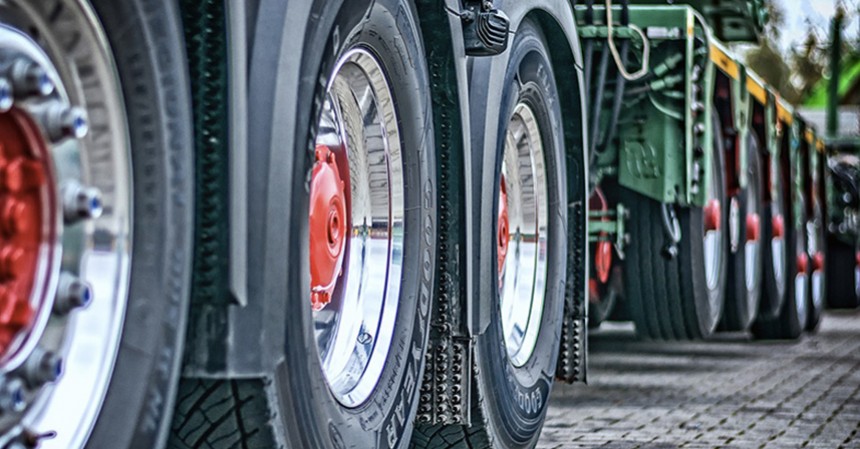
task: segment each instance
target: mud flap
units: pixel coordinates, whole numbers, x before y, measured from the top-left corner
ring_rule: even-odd
[[[585,292],[585,275],[588,271],[586,265],[587,254],[581,236],[586,235],[586,231],[583,227],[584,220],[584,205],[580,203],[573,203],[570,208],[568,248],[568,267],[562,332],[556,371],[556,379],[568,383],[582,382],[587,384],[587,333],[588,325],[587,321],[588,313]]]

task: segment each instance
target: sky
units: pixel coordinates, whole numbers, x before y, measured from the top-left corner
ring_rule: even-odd
[[[807,20],[815,28],[819,36],[819,43],[828,41],[829,23],[835,12],[838,0],[775,0],[781,7],[785,14],[785,25],[780,37],[780,45],[784,51],[794,47],[800,47],[805,37],[807,26]],[[843,35],[852,40],[858,35],[857,11],[860,4],[860,0],[842,0],[851,19],[846,26]]]

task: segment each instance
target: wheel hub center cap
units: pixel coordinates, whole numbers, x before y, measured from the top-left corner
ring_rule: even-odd
[[[337,279],[341,274],[341,268],[346,242],[346,202],[343,181],[340,174],[334,154],[328,146],[318,145],[315,152],[316,160],[312,173],[309,218],[311,286],[312,292],[311,298],[313,310],[322,310],[331,300],[331,296],[335,288]]]
[[[498,252],[498,270],[500,279],[504,271],[504,267],[508,250],[510,235],[510,229],[508,207],[508,199],[506,183],[504,175],[502,175],[500,183],[499,205],[497,254]]]
[[[706,231],[716,231],[720,229],[721,217],[721,202],[717,199],[710,199],[704,209],[704,222]]]
[[[748,214],[746,218],[746,228],[747,242],[755,242],[759,240],[760,236],[760,218],[758,214]]]
[[[36,287],[46,281],[37,278],[39,257],[42,246],[46,241],[45,227],[50,228],[48,235],[56,234],[56,224],[51,215],[55,202],[48,162],[48,148],[37,125],[24,113],[15,107],[0,115],[0,216],[0,310],[0,354],[4,355],[14,348],[16,340],[28,332],[35,318],[38,302],[32,300]]]

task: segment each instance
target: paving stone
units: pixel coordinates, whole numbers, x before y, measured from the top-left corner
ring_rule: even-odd
[[[756,448],[860,448],[860,313],[826,313],[819,332],[795,342],[757,342],[740,333],[718,335],[713,341],[672,343],[638,341],[630,324],[610,323],[592,334],[590,340],[589,385],[556,385],[551,397],[545,430],[537,447],[541,449],[572,449],[590,447],[626,449],[713,448],[739,449]]]

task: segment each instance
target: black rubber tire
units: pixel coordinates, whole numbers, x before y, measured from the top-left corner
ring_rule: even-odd
[[[180,368],[187,316],[192,264],[193,184],[192,138],[189,84],[179,14],[175,2],[159,0],[91,0],[113,52],[125,102],[131,142],[134,211],[133,222],[134,231],[127,313],[111,382],[87,445],[91,448],[151,448],[163,446],[168,434]],[[62,21],[63,10],[55,12]]]
[[[286,205],[266,210],[264,233],[273,232],[282,242],[260,241],[263,245],[249,248],[249,258],[266,260],[259,284],[248,294],[261,296],[271,310],[282,310],[274,343],[281,355],[270,372],[257,379],[207,380],[189,379],[184,381],[171,441],[171,448],[225,447],[280,448],[404,447],[411,437],[427,341],[434,274],[437,219],[435,177],[436,162],[428,69],[414,4],[405,0],[318,0],[310,4],[304,46],[299,46],[301,66],[284,67],[283,84],[297,80],[296,98],[274,98],[271,133],[278,136],[296,107],[294,141],[271,143],[287,150],[276,155],[290,170],[281,177],[253,179],[269,183],[260,191],[294,192],[270,197],[268,202]],[[384,69],[399,123],[404,189],[404,235],[400,297],[390,350],[378,382],[367,400],[352,408],[340,404],[328,386],[317,354],[310,300],[308,226],[308,181],[313,165],[314,140],[329,78],[341,56],[358,46],[372,53]],[[270,168],[264,158],[251,161],[250,173],[267,173]]]
[[[537,24],[527,18],[519,27],[510,48],[511,56],[501,94],[501,111],[498,131],[499,143],[494,161],[495,192],[498,197],[502,157],[507,125],[516,104],[524,101],[530,106],[540,124],[547,174],[548,210],[547,266],[546,293],[540,331],[531,357],[520,367],[514,366],[507,352],[499,313],[492,313],[490,325],[484,334],[477,337],[475,352],[476,364],[474,371],[472,394],[471,427],[460,425],[417,425],[412,444],[414,448],[519,447],[533,447],[536,443],[545,418],[559,348],[565,291],[567,200],[563,127],[560,107],[555,99],[558,95],[545,37]],[[499,310],[498,290],[485,293],[493,303],[493,310]],[[492,265],[492,273],[497,273],[497,257],[481,258]],[[482,228],[497,230],[497,214],[493,214],[493,221]]]
[[[727,239],[728,269],[726,299],[723,317],[722,329],[730,331],[747,331],[756,318],[760,302],[762,279],[762,267],[761,262],[756,264],[753,284],[748,286],[746,280],[746,272],[747,268],[745,247],[748,237],[748,230],[746,224],[746,217],[752,213],[762,216],[762,192],[764,187],[760,161],[758,141],[754,135],[750,134],[748,141],[748,167],[747,174],[748,184],[746,188],[740,191],[737,197],[739,205],[739,221],[738,244],[733,251],[731,239]],[[758,248],[758,254],[754,260],[760,262],[763,251],[762,241],[759,233]]]
[[[770,193],[763,191],[765,198],[761,223],[763,248],[762,257],[763,283],[758,314],[758,319],[773,319],[778,316],[785,301],[788,278],[786,274],[781,281],[777,279],[776,272],[789,273],[785,258],[774,258],[770,247],[774,237],[773,218],[778,215],[785,217],[788,211],[784,209],[785,202],[783,197],[784,191],[779,158],[772,155],[768,155],[760,160],[770,162],[762,164],[762,175],[765,180],[765,190],[769,183],[772,189]],[[765,156],[764,151],[760,155]]]
[[[618,262],[614,262],[607,284],[602,284],[598,283],[597,288],[599,294],[599,298],[596,302],[590,299],[588,311],[588,323],[589,327],[594,329],[599,327],[602,323],[610,319],[615,313],[616,306],[619,306],[620,296],[619,292],[623,278],[620,266],[616,265]]]
[[[778,317],[771,319],[765,318],[760,316],[752,327],[752,334],[759,339],[796,339],[800,337],[806,327],[808,316],[808,275],[802,282],[806,295],[798,300],[796,292],[798,285],[796,279],[798,275],[798,256],[807,253],[806,233],[805,229],[806,217],[805,197],[791,181],[793,173],[788,168],[788,163],[782,162],[782,177],[783,185],[795,191],[794,196],[784,192],[784,210],[792,211],[786,227],[786,258],[785,262],[787,269],[786,296]],[[798,304],[803,301],[803,314],[798,308]],[[792,204],[792,196],[798,204]],[[793,216],[799,210],[800,217]]]
[[[819,200],[816,200],[812,208],[814,215],[807,224],[807,239],[816,239],[815,243],[811,242],[807,245],[809,261],[809,274],[808,299],[808,315],[805,329],[810,332],[816,332],[820,324],[826,303],[826,275],[823,269],[815,270],[816,264],[814,260],[817,256],[825,260],[826,248],[825,250],[824,221],[823,212],[820,206]],[[816,282],[820,283],[817,289],[821,290],[817,301],[815,298]],[[816,248],[820,255],[813,252]]]
[[[827,257],[825,266],[827,307],[838,309],[856,309],[860,304],[860,284],[858,284],[858,266],[856,256],[858,250],[856,246],[852,246],[829,234],[826,239],[826,251]]]
[[[710,337],[717,327],[725,300],[726,258],[724,253],[721,261],[716,285],[710,290],[707,285],[704,258],[704,208],[676,208],[681,231],[681,241],[677,244],[678,255],[671,259],[664,255],[664,248],[668,241],[664,228],[661,203],[625,188],[624,204],[631,208],[630,232],[631,242],[628,247],[624,268],[625,280],[624,292],[628,310],[640,336],[648,339],[679,340],[700,339]],[[724,149],[721,138],[714,137],[712,175],[716,182],[720,204],[726,205]],[[726,213],[721,213],[721,229],[726,229]],[[714,130],[720,129],[716,112]]]

